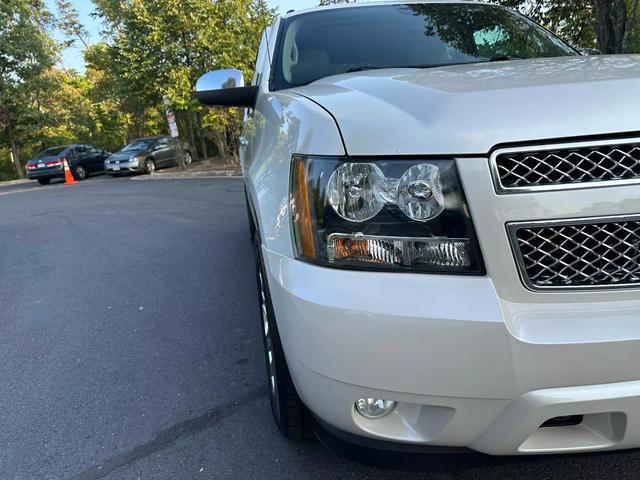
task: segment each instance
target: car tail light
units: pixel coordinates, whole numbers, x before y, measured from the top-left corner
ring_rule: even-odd
[[[46,162],[46,166],[50,167],[54,166],[58,166],[62,165],[63,161],[61,160],[56,160],[58,161],[54,161]]]

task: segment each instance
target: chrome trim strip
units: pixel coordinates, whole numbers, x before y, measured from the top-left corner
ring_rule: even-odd
[[[583,182],[534,186],[512,187],[506,187],[502,184],[497,164],[497,157],[503,154],[510,154],[528,152],[541,152],[555,150],[596,147],[601,146],[613,146],[640,143],[640,138],[635,137],[615,140],[586,141],[535,145],[530,145],[522,147],[507,147],[494,150],[491,154],[489,160],[489,165],[496,193],[500,195],[552,191],[558,191],[605,187],[631,185],[635,185],[640,184],[640,178]]]
[[[627,221],[640,221],[640,214],[629,214],[627,215],[570,218],[566,219],[529,221],[521,222],[510,222],[506,223],[506,227],[511,247],[516,263],[518,273],[523,284],[527,289],[533,292],[570,291],[621,290],[636,289],[640,288],[640,282],[623,284],[607,285],[555,286],[540,286],[532,284],[527,274],[523,256],[519,246],[519,242],[516,235],[517,229],[535,227],[547,227],[570,225],[578,225],[608,223],[622,222]]]

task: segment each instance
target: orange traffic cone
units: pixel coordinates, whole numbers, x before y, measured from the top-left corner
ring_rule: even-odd
[[[65,184],[68,185],[72,185],[76,183],[77,183],[74,178],[69,166],[66,158],[63,159],[65,178]]]

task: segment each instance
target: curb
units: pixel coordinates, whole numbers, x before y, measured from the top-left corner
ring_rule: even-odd
[[[155,173],[151,175],[146,175],[131,177],[131,180],[138,181],[161,180],[173,180],[196,179],[230,178],[243,178],[241,171],[237,170],[232,171],[215,171],[199,172],[169,173]]]
[[[0,182],[0,187],[5,186],[15,185],[20,184],[29,183],[32,181],[28,179],[22,179],[18,180],[4,181]]]

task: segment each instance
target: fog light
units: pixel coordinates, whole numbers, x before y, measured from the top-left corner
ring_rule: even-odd
[[[381,418],[388,414],[394,409],[396,402],[394,401],[375,398],[361,398],[356,401],[356,409],[363,417],[373,419]]]

